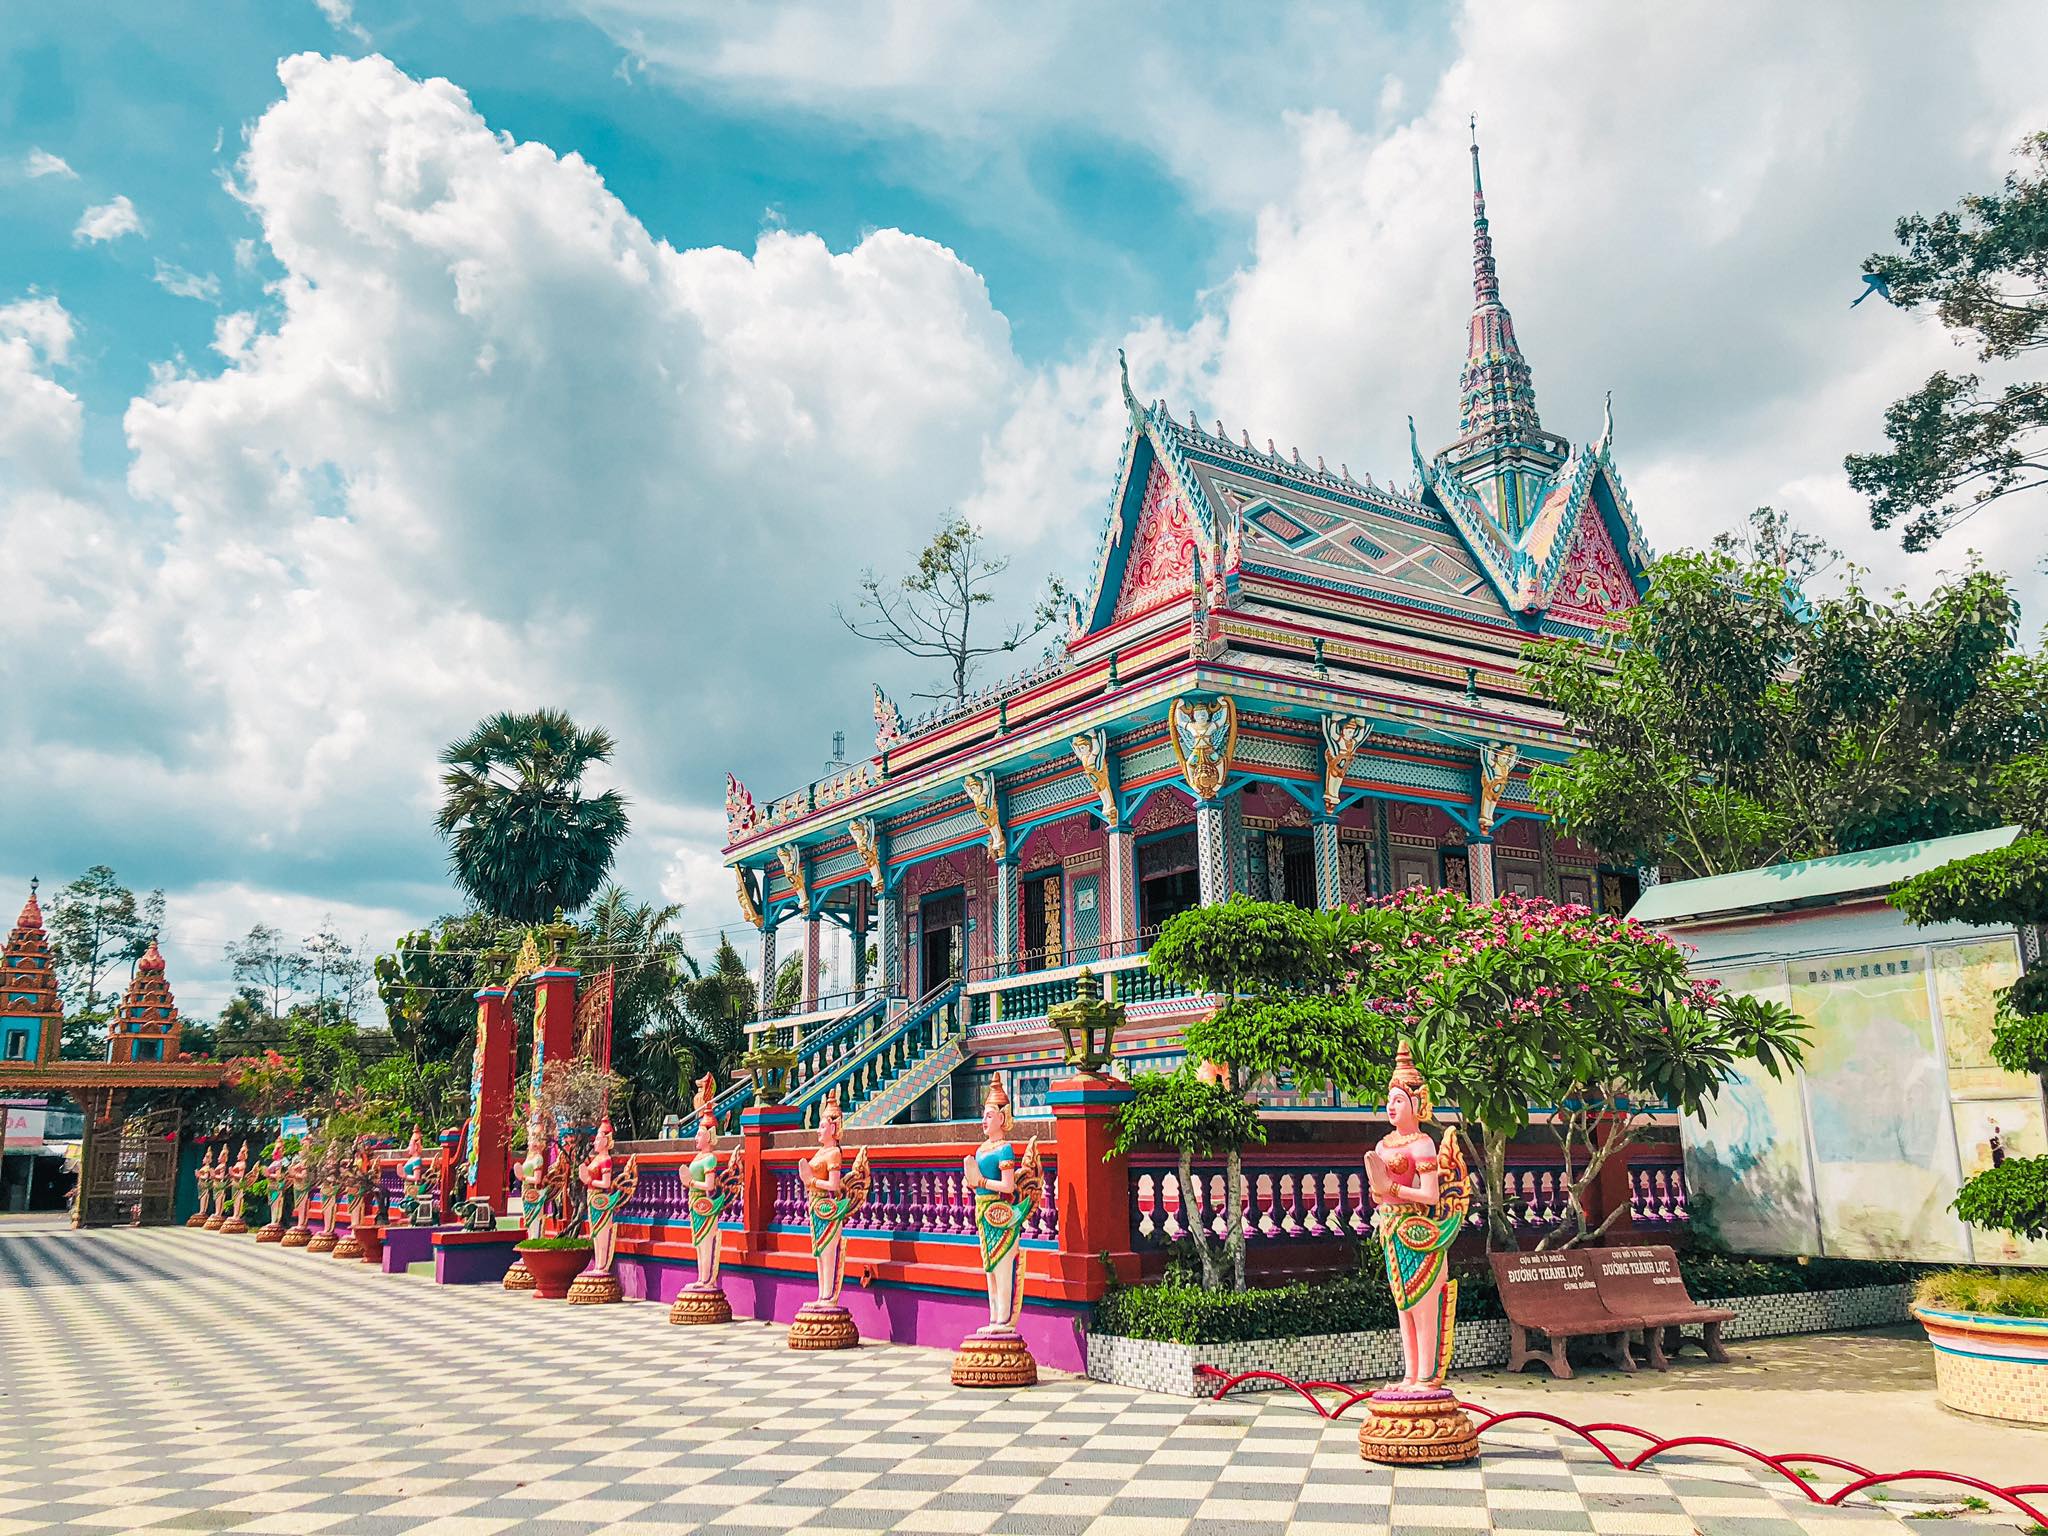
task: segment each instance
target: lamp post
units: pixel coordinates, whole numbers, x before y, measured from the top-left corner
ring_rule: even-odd
[[[1084,965],[1075,979],[1075,997],[1050,1009],[1047,1017],[1065,1041],[1065,1063],[1082,1074],[1097,1074],[1112,1061],[1115,1034],[1124,1021],[1125,1005],[1102,999],[1100,985],[1091,968]]]

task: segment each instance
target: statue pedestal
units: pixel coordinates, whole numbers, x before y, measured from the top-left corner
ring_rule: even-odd
[[[859,1347],[858,1333],[847,1309],[833,1304],[811,1301],[801,1307],[789,1330],[788,1345],[793,1350],[833,1350]]]
[[[700,1288],[692,1286],[680,1291],[672,1303],[669,1313],[669,1322],[679,1325],[704,1325],[730,1323],[733,1315],[729,1301],[721,1289],[716,1287]]]
[[[256,1242],[263,1244],[275,1244],[281,1242],[287,1230],[281,1223],[274,1222],[258,1230],[255,1235]]]
[[[340,1236],[329,1251],[335,1259],[353,1260],[361,1260],[363,1249],[361,1240],[352,1227],[348,1232]]]
[[[250,1230],[242,1217],[236,1216],[229,1216],[221,1225],[219,1229],[223,1233],[236,1235],[245,1234]]]
[[[309,1253],[327,1253],[332,1251],[338,1242],[338,1235],[330,1230],[313,1233],[305,1246]]]
[[[1022,1338],[1012,1330],[989,1327],[970,1335],[958,1347],[951,1367],[951,1381],[954,1386],[972,1388],[1000,1388],[1036,1385],[1038,1378],[1036,1362]]]
[[[516,1257],[504,1275],[502,1283],[504,1289],[511,1291],[530,1291],[536,1288],[536,1280],[532,1272],[526,1265],[523,1257]]]
[[[224,1224],[224,1217],[217,1213],[205,1219],[202,1225],[203,1229],[209,1231],[220,1231]]]
[[[188,1217],[184,1225],[188,1227],[204,1227],[209,1219],[205,1214],[196,1212]]]
[[[1367,1400],[1369,1415],[1361,1424],[1359,1434],[1361,1459],[1392,1465],[1454,1464],[1475,1460],[1480,1453],[1478,1430],[1447,1387],[1410,1388],[1389,1386],[1373,1393]]]
[[[294,1226],[285,1230],[280,1240],[280,1246],[286,1248],[302,1248],[308,1246],[313,1235],[309,1228],[302,1226]]]
[[[576,1276],[569,1288],[566,1299],[570,1305],[615,1304],[623,1299],[621,1286],[615,1274],[609,1270],[586,1270]]]

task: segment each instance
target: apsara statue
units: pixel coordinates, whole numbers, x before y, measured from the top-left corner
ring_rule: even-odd
[[[789,1330],[788,1347],[802,1351],[857,1347],[859,1334],[846,1308],[839,1301],[844,1279],[844,1231],[847,1221],[865,1202],[871,1181],[865,1148],[858,1152],[850,1169],[845,1168],[841,1140],[843,1117],[836,1091],[826,1099],[820,1110],[818,1149],[797,1169],[809,1196],[811,1246],[818,1277],[818,1298],[803,1305]]]
[[[293,1220],[280,1240],[280,1246],[287,1248],[307,1247],[312,1235],[307,1222],[308,1195],[312,1174],[302,1141],[287,1165],[285,1176],[292,1199]]]
[[[229,1170],[232,1199],[229,1214],[218,1229],[225,1233],[240,1234],[248,1232],[245,1212],[251,1169],[248,1144],[245,1140],[239,1150],[235,1161]]]
[[[553,1201],[553,1193],[547,1181],[547,1145],[537,1137],[528,1137],[525,1155],[518,1166],[518,1221],[532,1240],[547,1236],[547,1213]],[[514,1249],[511,1269],[506,1271],[506,1290],[532,1290],[532,1270],[526,1269],[526,1257]]]
[[[989,1298],[990,1322],[961,1342],[950,1375],[955,1386],[996,1387],[1031,1385],[1037,1381],[1037,1364],[1014,1326],[1021,1312],[1024,1250],[1021,1243],[1022,1231],[1043,1198],[1044,1178],[1035,1138],[1020,1158],[1015,1147],[1009,1099],[999,1079],[989,1089],[982,1118],[984,1140],[963,1162],[964,1182],[972,1197],[975,1225]]]
[[[1392,1128],[1364,1158],[1374,1205],[1373,1222],[1398,1315],[1404,1370],[1403,1380],[1379,1389],[1368,1398],[1369,1415],[1360,1428],[1360,1452],[1365,1459],[1399,1464],[1463,1462],[1478,1456],[1478,1431],[1444,1383],[1453,1352],[1457,1284],[1450,1276],[1450,1250],[1470,1207],[1470,1182],[1454,1135],[1446,1136],[1440,1150],[1420,1125],[1434,1114],[1426,1083],[1413,1061],[1411,1045],[1401,1041],[1387,1093],[1387,1112]]]
[[[421,1131],[416,1124],[406,1148],[400,1168],[408,1226],[430,1226],[434,1224],[432,1202],[426,1191],[432,1176],[429,1157],[425,1149]]]
[[[269,1215],[266,1224],[256,1232],[256,1242],[272,1244],[280,1242],[286,1229],[286,1214],[289,1207],[289,1193],[285,1178],[286,1164],[283,1148],[283,1139],[281,1134],[265,1152],[261,1172],[267,1186]]]
[[[577,1176],[584,1189],[593,1250],[589,1265],[572,1283],[567,1298],[570,1304],[597,1304],[621,1301],[621,1288],[613,1269],[617,1242],[616,1214],[637,1189],[639,1174],[638,1157],[628,1157],[621,1168],[613,1154],[614,1132],[607,1114],[598,1127],[589,1157],[577,1168]]]
[[[337,1138],[324,1145],[317,1172],[323,1207],[321,1228],[315,1232],[306,1246],[309,1253],[328,1253],[332,1251],[338,1240],[336,1225],[346,1198],[343,1187],[346,1177],[347,1147]]]
[[[380,1190],[375,1170],[375,1157],[370,1139],[362,1136],[349,1149],[342,1163],[342,1184],[351,1214],[348,1232],[339,1238],[331,1253],[337,1260],[360,1260],[364,1255],[367,1229],[375,1224]]]
[[[205,1186],[210,1197],[210,1207],[202,1226],[209,1231],[220,1231],[224,1223],[228,1206],[228,1178],[227,1149],[224,1142],[215,1146],[210,1167],[206,1173]]]
[[[715,1148],[717,1127],[713,1106],[716,1084],[711,1073],[699,1078],[694,1106],[698,1114],[694,1154],[684,1171],[696,1275],[692,1283],[679,1292],[670,1308],[670,1322],[683,1325],[725,1323],[732,1319],[731,1307],[719,1284],[720,1250],[719,1220],[741,1185],[741,1162],[738,1150],[721,1163]]]

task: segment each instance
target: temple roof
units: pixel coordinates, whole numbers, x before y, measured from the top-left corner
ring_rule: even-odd
[[[175,1022],[177,1017],[174,999],[166,981],[164,959],[153,937],[148,948],[138,963],[117,1015],[118,1022],[124,1024],[146,1020],[154,1027],[159,1027],[165,1018]]]

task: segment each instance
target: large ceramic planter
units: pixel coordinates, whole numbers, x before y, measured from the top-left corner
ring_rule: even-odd
[[[565,1299],[575,1278],[589,1265],[593,1249],[587,1244],[574,1248],[531,1248],[522,1243],[516,1250],[534,1281],[533,1294],[542,1299]]]
[[[1944,1407],[1966,1414],[2048,1427],[2048,1319],[2006,1317],[1915,1304],[1912,1310],[1935,1350],[1937,1398]]]

